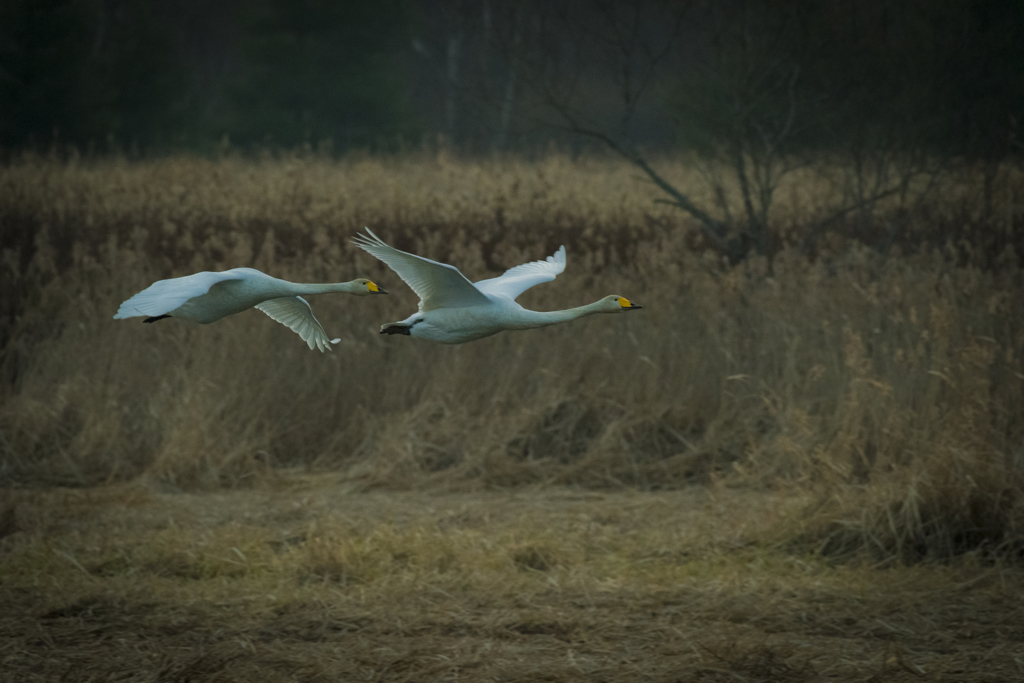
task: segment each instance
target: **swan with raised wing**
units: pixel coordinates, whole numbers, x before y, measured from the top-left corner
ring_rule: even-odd
[[[202,324],[207,324],[254,307],[296,332],[311,349],[328,350],[341,339],[330,339],[313,313],[310,305],[301,295],[341,292],[362,296],[388,293],[371,281],[363,278],[343,283],[309,284],[297,283],[275,278],[253,268],[237,268],[220,272],[206,271],[182,277],[158,281],[121,304],[113,319],[146,316],[143,323],[151,323],[167,318],[182,318]]]
[[[566,254],[564,246],[544,261],[536,261],[511,268],[501,276],[472,283],[455,267],[402,251],[389,246],[367,228],[367,235],[358,235],[352,242],[385,263],[420,296],[418,312],[403,321],[382,325],[380,334],[401,334],[447,344],[459,344],[483,338],[505,330],[523,330],[561,323],[600,313],[621,313],[643,308],[619,295],[607,296],[591,304],[567,310],[544,312],[525,309],[515,301],[524,291],[538,284],[552,281],[566,268]]]

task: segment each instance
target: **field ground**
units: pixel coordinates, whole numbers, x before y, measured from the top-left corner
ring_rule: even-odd
[[[775,530],[792,522],[803,501],[789,494],[713,486],[649,493],[551,488],[479,492],[359,492],[334,475],[286,473],[254,489],[198,493],[171,492],[143,481],[86,489],[5,490],[0,525],[0,669],[4,680],[246,681],[341,680],[390,681],[480,680],[727,681],[1003,681],[1024,678],[1024,608],[1021,569],[964,557],[952,563],[887,568],[831,563],[819,556],[790,553]]]

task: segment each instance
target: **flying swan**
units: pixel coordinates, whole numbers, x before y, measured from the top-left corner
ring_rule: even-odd
[[[301,295],[341,292],[362,296],[388,293],[370,280],[358,279],[345,283],[311,284],[296,283],[272,277],[252,268],[237,268],[219,272],[206,271],[182,277],[158,281],[122,303],[113,319],[147,316],[143,323],[151,323],[170,317],[187,319],[202,324],[207,324],[254,307],[296,332],[311,349],[328,350],[341,339],[329,339],[324,329],[315,317],[309,304]]]
[[[562,311],[543,312],[526,310],[514,300],[532,286],[551,281],[566,268],[566,257],[564,245],[545,261],[536,261],[511,268],[499,277],[472,283],[455,267],[395,249],[385,243],[367,227],[368,236],[359,234],[352,242],[385,263],[420,296],[419,311],[403,321],[382,325],[380,334],[402,334],[448,344],[460,344],[483,338],[505,330],[521,330],[556,324],[599,313],[617,313],[642,308],[619,295],[608,296],[592,304]]]

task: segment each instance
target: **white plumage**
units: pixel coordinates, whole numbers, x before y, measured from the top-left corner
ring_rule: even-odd
[[[327,350],[340,339],[330,339],[314,315],[309,304],[301,295],[334,292],[343,292],[361,296],[388,293],[369,280],[359,279],[344,283],[310,284],[295,283],[272,277],[252,268],[237,268],[220,272],[206,271],[187,276],[158,281],[121,304],[113,319],[147,316],[145,322],[150,323],[167,317],[188,319],[201,324],[209,324],[222,318],[254,307],[296,332],[311,349]]]
[[[562,311],[544,312],[530,311],[515,303],[515,299],[532,286],[553,280],[566,268],[566,254],[564,246],[544,261],[536,261],[511,268],[499,277],[472,283],[455,267],[395,249],[385,243],[367,227],[367,235],[358,235],[352,242],[387,264],[420,298],[418,313],[403,321],[382,325],[381,334],[403,334],[449,344],[464,343],[492,335],[503,330],[529,329],[568,321],[598,313],[617,313],[641,308],[623,297],[611,295],[589,305]]]

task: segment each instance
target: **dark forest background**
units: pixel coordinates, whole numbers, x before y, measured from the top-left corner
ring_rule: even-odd
[[[842,0],[834,2],[747,0],[660,2],[427,0],[1,0],[0,7],[0,146],[4,151],[74,147],[83,152],[118,152],[149,155],[185,149],[208,153],[221,148],[289,148],[304,145],[340,153],[353,149],[390,150],[440,143],[465,152],[532,151],[551,144],[707,151],[756,145],[786,155],[809,149],[889,149],[994,161],[1020,150],[1017,127],[1024,112],[1024,4],[1016,0]]]

